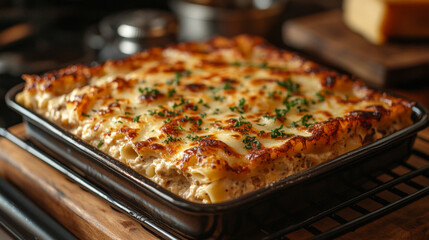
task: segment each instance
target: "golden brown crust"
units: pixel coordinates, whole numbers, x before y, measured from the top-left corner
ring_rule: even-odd
[[[30,75],[23,76],[27,83],[24,92],[18,96],[18,101],[38,112],[133,168],[142,174],[183,197],[194,201],[217,202],[230,199],[321,163],[392,133],[411,124],[411,102],[369,89],[361,82],[321,67],[290,52],[279,50],[265,42],[262,38],[242,35],[231,39],[218,37],[203,43],[183,43],[163,49],[155,48],[135,55],[127,59],[109,62],[96,67],[73,66],[40,76]]]

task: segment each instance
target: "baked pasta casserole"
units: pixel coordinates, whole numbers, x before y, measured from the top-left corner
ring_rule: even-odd
[[[184,43],[164,48],[153,48],[122,60],[110,61],[94,67],[72,66],[42,75],[24,75],[25,89],[16,96],[19,103],[36,112],[175,194],[190,201],[206,203],[217,203],[235,198],[289,176],[333,159],[338,156],[384,137],[412,124],[411,114],[412,102],[367,88],[362,82],[326,69],[293,53],[275,48],[260,38],[242,35],[231,39],[218,37],[202,43]]]

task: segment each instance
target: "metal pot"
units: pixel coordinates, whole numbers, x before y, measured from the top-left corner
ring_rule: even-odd
[[[217,35],[232,36],[243,33],[266,36],[273,30],[272,28],[278,19],[284,8],[286,0],[236,0],[232,1],[218,0],[217,1],[211,0],[174,0],[169,2],[171,8],[178,17],[180,23],[179,28],[179,40],[184,41],[201,41]]]

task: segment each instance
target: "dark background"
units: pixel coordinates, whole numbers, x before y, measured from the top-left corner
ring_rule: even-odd
[[[105,17],[123,11],[141,9],[157,9],[171,12],[167,0],[145,1],[126,0],[114,1],[107,1],[97,0],[93,1],[83,0],[0,0],[0,99],[0,126],[10,126],[19,122],[20,118],[6,107],[3,99],[7,90],[22,81],[20,77],[23,73],[38,74],[72,64],[93,64],[100,61],[97,51],[89,48],[85,43],[85,36],[90,28],[96,28],[101,20]],[[265,37],[272,43],[280,47],[284,47],[281,38],[281,23],[288,19],[341,6],[341,0],[289,0],[278,20],[272,27],[273,31]],[[16,36],[13,41],[6,42],[1,39],[5,37]],[[26,29],[22,35],[22,28]]]

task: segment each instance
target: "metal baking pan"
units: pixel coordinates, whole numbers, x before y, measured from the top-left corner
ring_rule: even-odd
[[[214,204],[204,204],[187,201],[173,194],[104,153],[48,121],[38,114],[22,106],[15,101],[15,95],[23,89],[23,83],[10,90],[6,96],[7,105],[22,115],[30,138],[39,146],[57,158],[60,162],[74,171],[115,198],[125,203],[140,214],[148,216],[161,227],[177,238],[201,239],[210,238],[259,239],[267,232],[272,232],[311,217],[316,213],[338,204],[338,196],[343,199],[354,195],[350,190],[350,184],[362,184],[366,176],[396,165],[409,157],[417,132],[428,125],[427,111],[417,103],[413,108],[413,125],[375,142],[340,156],[332,160],[232,200]]]

